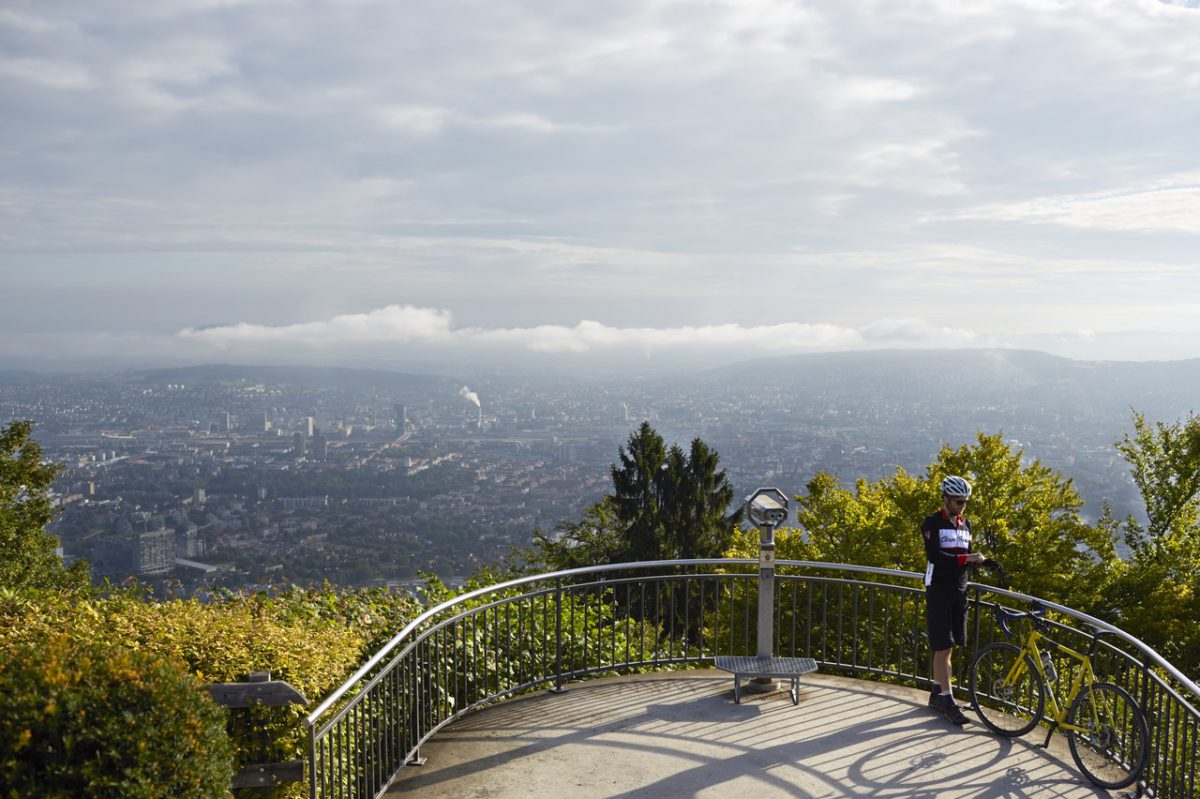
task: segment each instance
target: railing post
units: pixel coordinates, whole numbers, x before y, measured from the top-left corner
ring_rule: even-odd
[[[562,619],[562,578],[558,577],[556,581],[555,595],[556,619],[556,674],[555,685],[551,693],[565,693],[563,674],[563,642]]]
[[[317,799],[318,795],[317,789],[318,781],[317,754],[316,729],[316,725],[308,724],[309,738],[309,780],[310,788],[309,795],[310,799]]]

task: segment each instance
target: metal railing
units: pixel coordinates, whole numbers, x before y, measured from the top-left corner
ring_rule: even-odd
[[[618,674],[710,663],[717,655],[753,655],[756,641],[758,561],[723,559],[615,564],[531,576],[466,593],[420,614],[305,719],[310,732],[309,770],[311,799],[372,799],[382,794],[401,768],[420,759],[420,747],[447,724],[480,705],[538,687],[560,689],[569,680],[597,674]],[[815,658],[824,672],[928,686],[929,652],[924,633],[924,593],[920,575],[910,572],[838,564],[778,561],[773,608],[775,654]],[[1103,622],[1054,603],[1044,602],[1058,617],[1056,636],[1088,636],[1084,624],[1112,631],[1094,659],[1099,677],[1126,686],[1146,709],[1151,725],[1151,761],[1140,782],[1152,796],[1195,799],[1200,753],[1200,688],[1140,641]],[[972,583],[969,650],[955,660],[961,674],[979,647],[1002,636],[988,608],[994,601],[1020,607],[1033,597]]]

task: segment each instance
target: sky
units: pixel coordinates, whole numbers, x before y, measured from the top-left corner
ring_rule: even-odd
[[[265,362],[390,366],[417,361],[628,364],[631,369],[796,353],[891,348],[1004,347],[1034,349],[1078,359],[1155,360],[1200,358],[1200,0],[887,0],[789,1],[357,0],[3,0],[0,14],[0,366],[40,370]]]

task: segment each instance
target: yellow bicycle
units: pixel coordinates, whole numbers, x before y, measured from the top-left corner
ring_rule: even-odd
[[[984,724],[998,734],[1007,737],[1022,736],[1037,727],[1046,716],[1047,698],[1050,704],[1049,727],[1043,747],[1047,746],[1056,728],[1060,728],[1067,734],[1070,751],[1081,772],[1092,782],[1104,788],[1122,788],[1135,782],[1148,761],[1150,737],[1145,715],[1132,696],[1121,686],[1097,680],[1091,661],[1100,637],[1108,632],[1094,629],[1090,649],[1083,655],[1044,636],[1048,627],[1044,608],[1035,603],[1030,611],[1014,613],[995,605],[999,625],[1010,638],[1015,635],[1008,622],[1028,618],[1027,630],[1020,639],[1020,646],[1003,641],[994,642],[982,648],[970,666],[971,703]],[[1060,706],[1049,682],[1057,680],[1052,651],[1078,662],[1064,704]]]

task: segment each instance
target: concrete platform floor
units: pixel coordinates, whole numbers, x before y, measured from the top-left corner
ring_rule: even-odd
[[[786,691],[759,695],[743,691],[741,705],[733,704],[732,676],[715,670],[654,674],[572,683],[565,694],[540,693],[504,702],[458,720],[421,749],[426,765],[406,767],[385,795],[423,799],[467,799],[529,797],[561,799],[624,798],[629,799],[823,797],[1065,799],[1110,796],[1078,774],[1063,737],[1056,736],[1048,751],[1037,747],[1045,734],[1007,740],[994,735],[966,708],[972,723],[958,729],[926,707],[926,693],[916,689],[818,674],[802,677],[799,707],[793,705]]]

